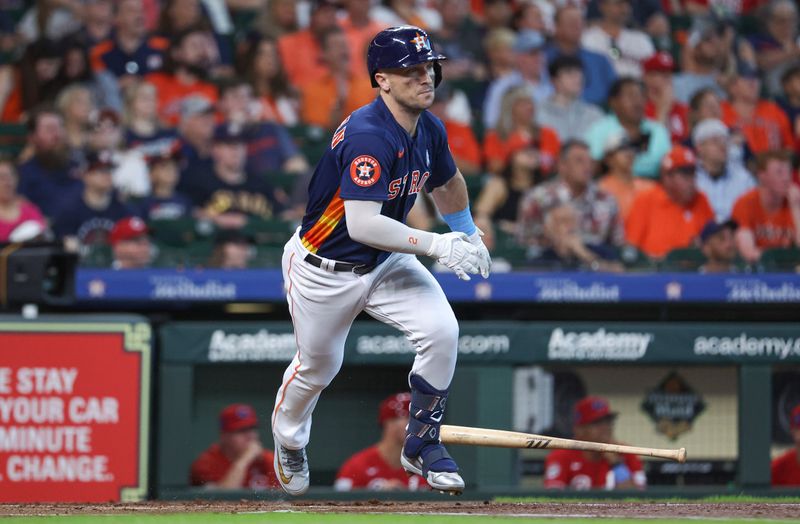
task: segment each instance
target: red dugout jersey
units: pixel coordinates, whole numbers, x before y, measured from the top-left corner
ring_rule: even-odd
[[[789,486],[800,486],[800,460],[797,449],[792,449],[773,460],[771,464],[771,479],[772,485]]]
[[[386,489],[388,483],[399,482],[410,491],[427,488],[427,484],[422,477],[415,475],[409,476],[402,467],[394,468],[387,464],[380,454],[376,445],[372,446],[357,453],[348,459],[341,467],[337,475],[335,486],[338,490],[346,491],[352,489]]]
[[[545,463],[545,472],[544,487],[549,488],[571,488],[580,490],[591,489],[613,489],[615,485],[614,477],[611,464],[603,458],[597,461],[590,461],[582,451],[576,450],[555,450],[547,456]],[[622,460],[629,469],[633,481],[637,486],[643,487],[647,484],[641,461],[635,455],[621,455]]]
[[[225,476],[232,464],[222,452],[219,445],[215,443],[200,455],[193,463],[191,468],[190,483],[194,486],[216,483]],[[251,463],[241,487],[253,489],[267,489],[280,487],[274,471],[273,462],[273,451],[264,450],[263,454]]]

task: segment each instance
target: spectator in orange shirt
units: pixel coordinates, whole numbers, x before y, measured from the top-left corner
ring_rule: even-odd
[[[480,174],[482,158],[479,144],[470,126],[450,118],[447,113],[447,108],[454,94],[450,84],[444,81],[436,89],[434,102],[428,110],[444,122],[447,134],[449,147],[452,155],[461,172],[466,176],[476,175]]]
[[[184,98],[195,95],[205,98],[214,104],[218,97],[216,86],[208,82],[210,67],[219,60],[211,33],[198,25],[184,31],[175,38],[170,48],[167,65],[164,71],[148,75],[146,80],[155,85],[158,94],[159,114],[163,120],[174,126],[178,123],[181,103]]]
[[[251,406],[244,404],[232,404],[223,409],[219,416],[220,439],[203,452],[191,465],[190,481],[191,485],[219,489],[238,489],[242,488],[257,489],[276,488],[278,484],[273,465],[273,452],[264,448],[259,436],[258,426],[259,422],[255,411]]]
[[[643,63],[643,81],[645,88],[646,101],[645,108],[645,116],[664,125],[670,133],[673,143],[681,143],[687,139],[689,132],[687,119],[688,115],[688,106],[675,98],[672,83],[672,74],[675,65],[672,56],[664,51],[659,51]]]
[[[605,144],[602,165],[604,173],[598,184],[600,188],[615,198],[623,221],[627,218],[636,195],[653,188],[655,184],[652,180],[634,176],[633,166],[637,150],[635,145],[629,140],[624,132],[619,132],[610,136]]]
[[[314,81],[301,87],[302,108],[301,112],[303,123],[331,131],[335,130],[345,117],[360,107],[370,103],[376,96],[375,89],[361,76],[353,76],[350,67],[351,56],[346,35],[340,28],[336,27],[327,31],[321,38],[322,50],[321,58],[325,68],[325,74]]]
[[[296,87],[301,88],[325,75],[327,71],[322,58],[322,38],[327,31],[337,26],[336,16],[338,5],[331,0],[314,0],[311,7],[310,20],[308,28],[285,35],[279,38],[278,47],[281,60],[285,68],[290,83]]]
[[[739,250],[743,258],[748,262],[755,262],[759,260],[764,249],[781,248],[800,245],[800,187],[792,183],[791,154],[785,151],[769,151],[757,156],[757,187],[741,196],[734,205],[732,217],[740,226],[736,236]]]
[[[651,189],[640,194],[635,198],[625,224],[627,241],[651,257],[659,258],[664,256],[671,250],[690,246],[706,223],[715,217],[706,196],[696,188],[696,161],[694,153],[688,148],[681,146],[674,146],[668,155],[662,161],[660,183]]]
[[[723,114],[722,121],[732,129],[739,129],[745,137],[748,145],[752,152],[757,154],[769,150],[794,148],[794,141],[789,120],[777,104],[773,102],[760,99],[761,82],[755,69],[742,65],[729,88],[729,100],[722,103]]]
[[[346,11],[346,17],[340,20],[340,24],[346,35],[350,52],[350,61],[351,73],[357,78],[363,78],[368,75],[365,58],[368,45],[375,35],[389,25],[373,19],[370,15],[371,0],[345,0],[343,4]],[[441,46],[437,38],[437,47]]]
[[[510,89],[504,94],[502,100],[500,117],[496,128],[487,132],[484,141],[484,153],[487,164],[487,170],[492,173],[499,174],[505,169],[509,156],[517,150],[528,147],[532,147],[538,152],[537,167],[541,172],[549,174],[553,168],[561,147],[560,141],[557,134],[552,128],[535,125],[535,104],[529,90],[524,86],[519,86]]]

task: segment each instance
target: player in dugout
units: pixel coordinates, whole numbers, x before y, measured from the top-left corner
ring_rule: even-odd
[[[407,474],[400,461],[400,455],[405,439],[411,399],[411,393],[404,392],[391,395],[381,402],[378,415],[378,422],[382,430],[381,439],[375,444],[354,454],[340,468],[334,486],[338,491],[347,491],[355,489],[383,490],[408,490],[415,491],[428,485],[421,476]]]
[[[792,411],[790,417],[790,422],[791,434],[794,443],[794,447],[788,451],[774,459],[771,464],[771,482],[773,486],[795,486],[800,487],[800,403]]]
[[[218,441],[205,450],[191,465],[190,483],[194,486],[202,486],[213,489],[240,489],[244,488],[258,490],[277,488],[279,484],[273,468],[273,452],[264,448],[260,440],[258,428],[259,421],[253,407],[246,404],[233,404],[224,408],[219,415],[220,436]]]
[[[579,490],[598,489],[643,489],[646,485],[646,478],[640,459],[634,455],[626,455],[562,449],[551,452],[546,458],[544,486],[549,489],[561,489],[570,488]],[[618,413],[611,411],[608,401],[604,398],[595,396],[587,396],[575,404],[573,433],[575,439],[613,444],[620,444],[613,437],[613,426]]]

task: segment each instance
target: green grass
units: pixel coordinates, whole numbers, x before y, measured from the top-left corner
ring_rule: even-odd
[[[440,516],[356,514],[266,513],[264,514],[223,514],[107,515],[48,517],[9,517],[0,520],[16,524],[51,524],[55,519],[60,524],[262,524],[455,524],[549,523],[554,524],[587,524],[588,518],[539,518],[496,516],[498,517],[461,515],[455,516]],[[603,524],[685,524],[686,520],[670,519],[639,519],[601,518]],[[696,519],[693,524],[709,523],[718,524],[755,524],[764,523],[774,524],[780,521],[764,519]]]
[[[699,504],[704,503],[769,503],[800,504],[800,496],[765,497],[741,495],[718,495],[706,497],[690,498],[675,497],[657,498],[648,498],[644,493],[642,497],[632,497],[616,499],[586,496],[542,497],[496,497],[493,501],[501,503],[615,503],[623,502],[634,503],[677,503],[688,504],[695,503]]]

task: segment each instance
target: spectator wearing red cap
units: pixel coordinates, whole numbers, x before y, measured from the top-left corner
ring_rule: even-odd
[[[213,444],[194,461],[191,467],[190,479],[191,485],[220,489],[269,489],[278,487],[278,483],[273,467],[273,452],[264,448],[260,440],[258,428],[259,421],[254,408],[246,404],[232,404],[222,410],[219,417],[220,433],[219,441]]]
[[[140,269],[148,267],[151,263],[153,252],[150,240],[148,227],[142,219],[137,217],[126,217],[116,222],[110,234],[109,240],[112,247],[113,256],[112,269]]]
[[[675,98],[673,89],[672,76],[675,65],[672,56],[662,50],[643,62],[645,94],[646,99],[645,110],[646,117],[659,122],[666,127],[670,134],[673,143],[680,143],[686,140],[689,132],[688,123],[688,106]]]
[[[561,489],[570,488],[579,490],[596,489],[617,489],[636,488],[643,489],[646,485],[646,477],[640,460],[634,455],[624,455],[573,450],[555,450],[548,455],[545,462],[545,472],[544,487],[552,489]],[[579,401],[575,406],[573,432],[576,439],[603,443],[620,444],[613,436],[613,424],[618,414],[611,411],[608,401],[604,398],[596,396],[589,396]]]
[[[790,417],[790,429],[795,447],[774,459],[771,464],[771,481],[773,486],[800,486],[800,403],[792,411]]]
[[[382,429],[381,439],[374,445],[358,452],[347,460],[341,467],[336,477],[335,488],[341,491],[348,491],[354,489],[385,490],[416,490],[427,485],[424,479],[416,475],[409,476],[400,464],[400,456],[406,434],[405,428],[408,422],[411,397],[410,393],[405,392],[392,395],[382,401],[379,408],[378,423]]]
[[[691,150],[682,146],[674,146],[670,152],[662,161],[660,184],[636,196],[625,224],[627,241],[651,257],[661,258],[673,249],[687,247],[693,242],[707,222],[714,218],[714,213],[705,195],[696,188],[696,158]]]

